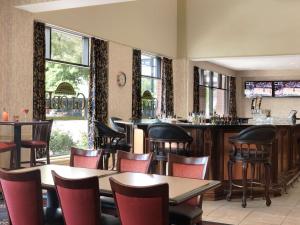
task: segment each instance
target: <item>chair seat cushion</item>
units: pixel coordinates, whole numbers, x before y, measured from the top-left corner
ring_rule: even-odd
[[[9,142],[0,142],[0,152],[8,151],[16,147],[17,146],[13,143]]]
[[[21,142],[21,146],[27,148],[33,148],[31,147],[40,148],[46,148],[47,144],[45,141],[33,140],[22,140]]]
[[[102,196],[100,197],[101,203],[101,208],[105,208],[116,209],[116,207],[115,203],[114,198],[110,197]]]
[[[197,219],[201,220],[201,218],[203,210],[197,207],[189,205],[190,204],[179,204],[181,205],[171,206],[169,208],[169,215],[171,224],[191,224],[191,221],[199,220]]]
[[[45,223],[47,225],[64,225],[64,221],[61,209],[59,208],[52,208],[44,207],[43,209],[44,213],[44,217]]]
[[[101,216],[101,225],[120,225],[120,222],[118,218],[107,214],[102,213]]]

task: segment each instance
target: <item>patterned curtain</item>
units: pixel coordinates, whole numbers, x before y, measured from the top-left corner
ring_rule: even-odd
[[[234,77],[230,77],[229,82],[229,115],[230,115],[234,117],[238,116],[237,115],[236,104],[236,78]]]
[[[162,96],[161,111],[166,113],[166,115],[174,115],[174,105],[173,101],[174,97],[173,88],[173,74],[172,59],[164,58],[162,60]]]
[[[107,123],[108,117],[108,42],[94,38],[91,38],[90,68],[89,87],[88,113],[89,135],[89,146],[90,148],[94,147],[95,134],[94,133],[94,121],[96,120],[102,122]]]
[[[134,49],[133,52],[133,61],[132,68],[133,72],[132,77],[132,119],[140,119],[142,116],[141,97],[141,50],[138,50]]]
[[[33,119],[38,120],[46,120],[46,113],[45,109],[46,105],[45,92],[45,24],[38,22],[34,22],[33,46]]]
[[[199,86],[199,80],[200,76],[199,71],[199,67],[194,66],[194,77],[193,94],[193,112],[197,112],[196,113],[200,112],[199,91],[200,91]]]

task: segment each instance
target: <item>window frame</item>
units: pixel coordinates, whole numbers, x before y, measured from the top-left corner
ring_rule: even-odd
[[[224,98],[224,114],[228,114],[229,112],[229,105],[228,107],[229,101],[228,103],[229,97],[229,81],[231,76],[230,76],[220,73],[213,71],[207,69],[199,68],[199,78],[198,85],[199,83],[199,88],[203,87],[204,88],[208,88],[208,92],[209,98],[208,96],[209,102],[209,112],[204,112],[209,115],[213,114],[213,100],[214,96],[213,95],[214,89],[224,90],[225,91]],[[209,82],[207,86],[205,83],[205,71],[208,71],[209,75]],[[217,74],[218,81],[217,82],[217,87],[214,86],[213,81],[214,74]],[[225,84],[223,89],[223,81],[222,77],[224,76]]]
[[[81,67],[88,68],[90,67],[90,37],[87,36],[79,33],[61,28],[56,27],[47,25],[45,28],[45,37],[46,43],[45,50],[46,48],[45,55],[45,60],[51,62],[64,64]],[[83,53],[83,57],[86,57],[87,63],[88,64],[83,64],[70,62],[62,60],[52,59],[52,31],[53,29],[59,31],[57,32],[65,33],[69,35],[73,35],[82,38],[83,46],[85,46],[82,53]],[[48,49],[49,51],[46,50]]]

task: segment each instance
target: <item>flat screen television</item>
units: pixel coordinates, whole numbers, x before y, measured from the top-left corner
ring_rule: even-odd
[[[246,97],[249,98],[261,96],[262,97],[272,97],[272,81],[246,81],[245,84],[245,90],[244,92]]]
[[[300,97],[300,81],[274,81],[274,97]]]

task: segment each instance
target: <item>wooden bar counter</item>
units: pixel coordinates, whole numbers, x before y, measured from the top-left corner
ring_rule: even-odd
[[[196,125],[188,123],[176,123],[185,129],[193,138],[193,142],[191,146],[192,154],[194,156],[210,156],[209,171],[209,179],[222,181],[222,186],[209,192],[206,196],[206,198],[217,200],[218,199],[222,199],[226,196],[228,176],[227,171],[227,161],[232,147],[228,140],[232,136],[238,133],[242,130],[250,126],[256,126],[248,124],[234,125],[212,125],[210,124]],[[273,190],[273,194],[279,194],[285,191],[288,186],[299,176],[300,160],[299,154],[300,148],[300,124],[293,125],[285,124],[273,124],[277,127],[276,138],[273,145],[272,156],[272,169],[271,173]],[[139,120],[131,124],[140,129],[143,129],[145,133],[145,140],[147,140],[147,126],[158,121],[152,120]],[[236,180],[240,180],[242,176],[241,164],[235,163],[233,170],[233,178]],[[145,152],[149,151],[146,142],[144,140]]]

